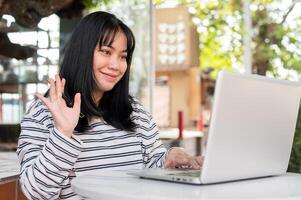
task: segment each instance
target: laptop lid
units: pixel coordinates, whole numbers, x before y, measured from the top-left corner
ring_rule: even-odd
[[[201,183],[212,183],[281,174],[285,173],[287,169],[292,145],[298,112],[301,93],[300,83],[273,79],[257,75],[247,75],[237,74],[220,71],[216,85],[214,99],[206,149],[206,153],[201,176]]]

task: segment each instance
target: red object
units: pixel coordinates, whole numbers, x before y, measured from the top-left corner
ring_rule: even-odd
[[[203,131],[204,126],[203,121],[203,117],[201,113],[198,117],[197,122],[197,130],[199,131]]]
[[[180,141],[183,137],[183,112],[182,111],[178,111],[178,124],[179,134],[178,138]]]

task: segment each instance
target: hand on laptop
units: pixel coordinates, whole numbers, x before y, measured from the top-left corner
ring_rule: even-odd
[[[173,147],[175,148],[170,149],[167,155],[164,166],[166,168],[185,168],[200,169],[202,165],[203,161],[203,157],[201,156],[191,156],[186,153],[183,148],[177,147]]]

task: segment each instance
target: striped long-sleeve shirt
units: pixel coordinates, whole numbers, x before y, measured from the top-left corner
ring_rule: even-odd
[[[142,105],[135,100],[133,103],[134,110],[131,117],[137,126],[134,132],[128,132],[117,129],[106,123],[100,119],[93,119],[89,124],[89,128],[84,132],[74,132],[71,138],[65,136],[57,130],[50,112],[46,106],[38,99],[26,113],[21,123],[21,133],[19,139],[17,151],[18,156],[21,166],[20,181],[23,192],[29,199],[43,199],[47,200],[58,199],[76,200],[81,198],[72,191],[70,183],[71,180],[82,173],[103,170],[120,170],[162,167],[165,159],[166,150],[159,139],[157,126],[152,120],[151,116],[146,112]]]

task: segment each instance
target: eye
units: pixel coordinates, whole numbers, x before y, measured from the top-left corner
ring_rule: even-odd
[[[122,60],[126,60],[127,59],[127,55],[121,55],[120,58]]]
[[[101,49],[100,52],[104,55],[108,56],[112,54],[111,53],[109,50],[105,49]]]

